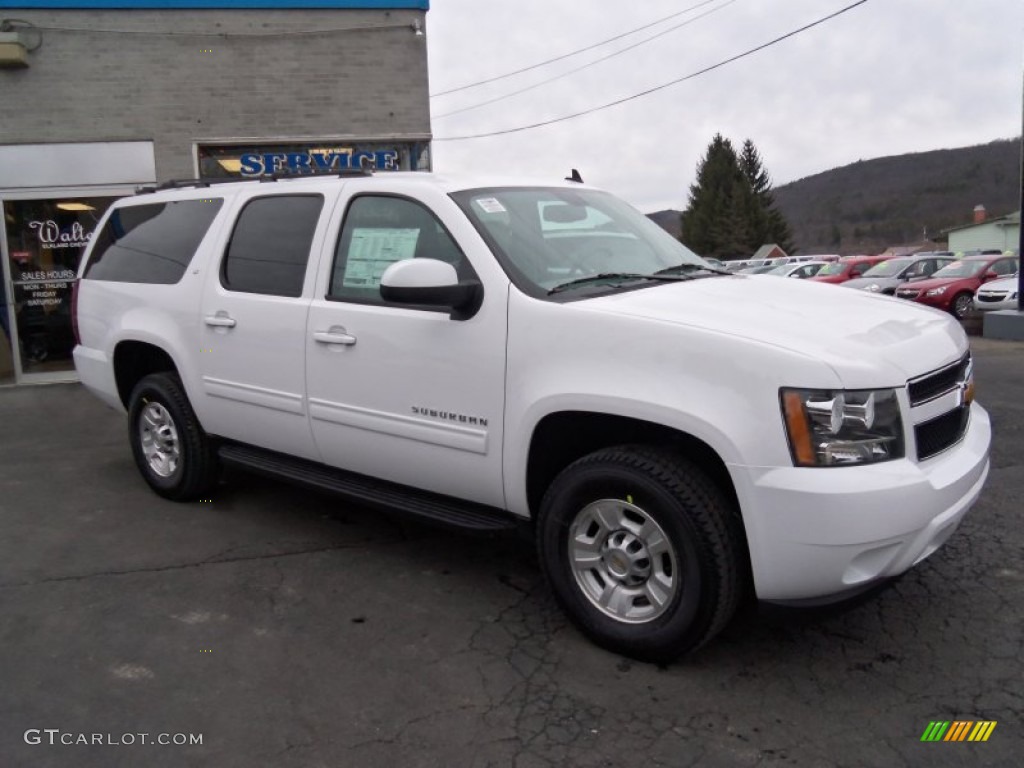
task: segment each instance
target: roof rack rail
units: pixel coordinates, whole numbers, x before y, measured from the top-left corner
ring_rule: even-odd
[[[321,177],[336,177],[340,178],[352,176],[368,177],[374,175],[374,170],[370,167],[357,168],[337,169],[325,171],[316,171],[309,173],[298,173],[278,172],[250,177],[225,177],[186,179],[174,179],[155,185],[140,186],[136,190],[136,194],[146,194],[171,189],[177,189],[191,187],[201,188],[219,184],[251,181],[266,182],[275,182],[281,180]]]

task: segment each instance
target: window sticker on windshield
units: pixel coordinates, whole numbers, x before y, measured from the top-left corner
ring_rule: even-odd
[[[413,258],[420,230],[416,228],[354,228],[346,262],[343,283],[343,287],[364,288],[379,288],[381,277],[388,266],[398,261]]]
[[[496,198],[490,197],[488,198],[479,198],[475,200],[478,206],[486,213],[502,213],[507,212],[505,208]]]

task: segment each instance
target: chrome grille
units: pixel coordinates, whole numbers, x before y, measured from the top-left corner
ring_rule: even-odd
[[[912,408],[951,391],[957,387],[959,383],[965,381],[970,372],[972,363],[969,352],[959,361],[936,371],[908,382],[908,391]]]
[[[946,450],[961,440],[969,424],[970,410],[970,399],[973,370],[972,360],[969,353],[958,361],[918,378],[908,381],[907,388],[911,406],[918,460],[923,461]]]
[[[976,294],[977,300],[981,302],[995,302],[1000,301],[1006,298],[1007,292],[980,293],[980,292]]]

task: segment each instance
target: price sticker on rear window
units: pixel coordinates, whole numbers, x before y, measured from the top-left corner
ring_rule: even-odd
[[[490,197],[486,198],[479,198],[474,202],[486,213],[494,214],[507,212],[506,211],[505,207],[495,198]]]

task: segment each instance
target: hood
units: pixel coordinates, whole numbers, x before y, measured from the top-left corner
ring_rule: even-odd
[[[967,337],[958,323],[947,314],[913,303],[863,291],[842,290],[838,287],[804,280],[780,280],[764,276],[729,276],[663,284],[573,303],[581,309],[619,314],[656,322],[674,324],[730,337],[735,341],[770,345],[815,358],[830,366],[847,388],[869,388],[901,385],[907,380],[959,359],[968,349]]]
[[[1013,277],[1003,278],[987,282],[982,287],[977,290],[981,291],[1016,291],[1019,285],[1018,277]]]
[[[844,272],[838,274],[822,276],[818,275],[813,276],[806,279],[809,281],[828,284],[834,284],[848,281],[848,275],[849,271],[845,270]]]
[[[977,286],[980,281],[979,277],[950,277],[948,278],[932,278],[910,282],[906,283],[905,287],[923,290],[927,290],[938,287],[947,286],[958,283],[964,283],[966,287]]]
[[[873,278],[861,277],[849,280],[842,283],[842,287],[847,288],[865,289],[868,286],[874,284],[879,285],[880,289],[897,287],[901,282],[897,277],[881,277]]]

